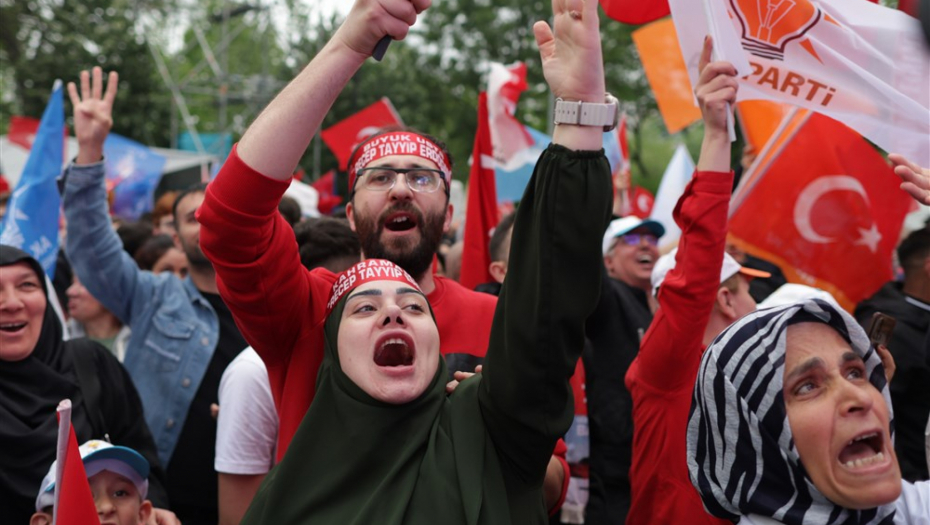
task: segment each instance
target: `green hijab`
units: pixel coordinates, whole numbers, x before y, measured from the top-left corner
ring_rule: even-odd
[[[484,525],[509,524],[511,510],[497,454],[485,428],[478,404],[479,376],[462,383],[451,397],[445,393],[446,363],[441,358],[432,382],[418,399],[398,406],[373,399],[342,372],[337,351],[337,336],[348,292],[335,305],[325,324],[325,356],[319,372],[315,397],[282,461],[266,477],[245,517],[242,524],[385,525],[405,524]],[[539,491],[539,515],[545,520],[545,507]]]

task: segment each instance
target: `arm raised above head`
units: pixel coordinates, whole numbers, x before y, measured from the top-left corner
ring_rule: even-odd
[[[498,452],[512,467],[506,483],[541,483],[556,440],[568,430],[574,412],[569,381],[583,348],[585,320],[595,308],[600,289],[601,240],[611,212],[610,168],[601,149],[602,127],[565,125],[558,128],[554,144],[542,154],[519,207],[512,235],[509,268],[497,307],[479,395],[484,421]],[[546,23],[537,23],[536,32],[547,80],[555,93],[566,99],[604,101],[603,72],[598,31],[596,2],[554,0],[555,37]]]
[[[305,68],[276,96],[250,126],[238,144],[238,154],[244,162],[257,171],[274,179],[285,180],[291,177],[296,166],[335,100],[364,62],[372,53],[377,43],[386,35],[398,40],[405,38],[411,26],[416,22],[417,16],[429,6],[431,0],[357,0],[343,23],[330,40]]]

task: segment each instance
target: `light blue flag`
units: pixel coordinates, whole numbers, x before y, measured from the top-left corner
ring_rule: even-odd
[[[0,227],[0,243],[15,246],[31,254],[44,268],[48,275],[53,275],[59,247],[59,227],[60,197],[56,181],[63,165],[64,123],[63,88],[60,80],[56,79],[50,99],[43,115],[25,167],[8,204],[7,212]]]
[[[154,192],[161,178],[166,158],[142,144],[110,132],[104,144],[105,163],[107,188],[111,189],[115,187],[112,211],[118,217],[128,220],[137,220],[144,213],[152,210]]]
[[[533,145],[519,152],[505,165],[497,164],[495,168],[496,192],[499,203],[519,201],[531,177],[538,158],[551,142],[551,137],[542,132],[528,126],[524,126],[534,141]],[[603,146],[612,171],[616,169],[621,157],[619,145],[615,131],[604,133],[603,140]]]

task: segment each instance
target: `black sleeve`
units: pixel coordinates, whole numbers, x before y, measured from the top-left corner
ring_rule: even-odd
[[[105,431],[109,436],[111,443],[134,449],[147,459],[150,465],[148,498],[156,508],[168,509],[165,472],[158,459],[156,446],[144,418],[143,407],[137,391],[128,374],[120,362],[104,347],[98,345],[96,358],[101,386],[101,407],[106,427]]]
[[[603,152],[574,152],[560,146],[550,146],[541,156],[521,202],[512,234],[511,267],[520,271],[510,273],[505,281],[497,306],[478,397],[486,427],[497,449],[508,485],[541,483],[555,443],[568,429],[572,421],[574,409],[569,381],[583,348],[585,320],[595,309],[600,291],[601,241],[610,216],[610,170]]]

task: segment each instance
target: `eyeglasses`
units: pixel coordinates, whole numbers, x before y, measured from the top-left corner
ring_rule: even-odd
[[[642,234],[630,233],[618,237],[618,241],[630,246],[635,246],[640,245],[642,241],[645,241],[648,245],[657,246],[658,242],[658,238],[654,234],[648,233]]]
[[[443,172],[437,169],[421,168],[400,168],[372,167],[359,169],[357,175],[361,185],[368,190],[377,191],[387,191],[395,186],[398,174],[403,174],[407,185],[411,190],[422,193],[432,193],[439,189],[444,178]]]

